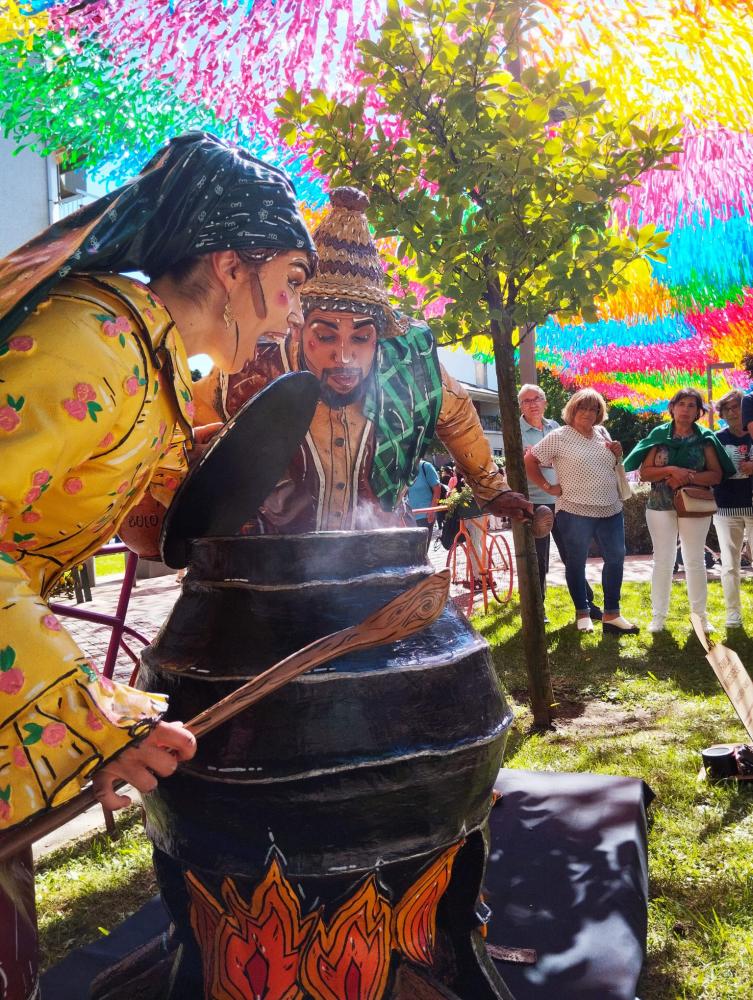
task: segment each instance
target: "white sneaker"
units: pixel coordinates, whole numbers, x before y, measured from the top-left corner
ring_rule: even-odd
[[[666,620],[662,618],[654,617],[651,621],[648,627],[648,631],[651,633],[659,633],[666,630]]]
[[[593,632],[594,628],[592,620],[588,617],[576,619],[576,626],[579,631],[584,632]]]
[[[742,627],[743,623],[742,618],[740,614],[730,614],[727,618],[725,625],[726,628],[737,628]]]

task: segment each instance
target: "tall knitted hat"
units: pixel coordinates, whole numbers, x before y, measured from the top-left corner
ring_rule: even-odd
[[[330,192],[330,210],[313,234],[319,257],[318,269],[315,276],[303,286],[302,295],[304,312],[308,313],[317,308],[329,311],[361,312],[373,316],[380,336],[395,337],[406,332],[408,320],[397,315],[391,305],[385,283],[385,273],[365,215],[370,200],[364,192],[354,187],[339,187]]]

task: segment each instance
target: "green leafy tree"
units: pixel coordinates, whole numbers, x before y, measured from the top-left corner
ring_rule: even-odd
[[[606,424],[611,436],[622,444],[625,455],[629,453],[639,441],[646,437],[653,429],[666,421],[667,413],[655,413],[650,411],[641,413],[636,412],[624,406],[615,405],[609,407]]]
[[[376,235],[398,237],[393,267],[411,307],[410,283],[418,281],[427,287],[424,305],[441,295],[453,300],[441,322],[440,341],[470,344],[475,334],[486,334],[494,348],[509,483],[518,491],[526,489],[515,389],[517,334],[553,314],[596,319],[595,299],[624,285],[626,268],[638,258],[658,258],[667,238],[649,226],[622,232],[610,223],[612,204],[648,169],[659,166],[676,147],[677,128],[640,129],[635,123],[614,121],[605,107],[602,91],[569,80],[557,69],[540,70],[533,64],[521,70],[541,8],[529,0],[390,0],[379,39],[360,43],[364,90],[349,104],[314,91],[307,103],[292,90],[279,103],[282,137],[307,144],[318,168],[336,184],[355,183],[369,192]],[[532,534],[517,526],[514,531],[529,680],[535,723],[549,724],[552,695]]]
[[[565,387],[560,379],[554,371],[546,366],[537,370],[537,383],[547,397],[547,416],[562,423],[562,410],[573,393]]]

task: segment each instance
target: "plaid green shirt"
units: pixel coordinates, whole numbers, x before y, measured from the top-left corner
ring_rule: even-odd
[[[373,384],[364,400],[364,414],[373,422],[375,430],[375,449],[370,484],[383,509],[392,510],[404,490],[415,477],[426,446],[433,436],[442,404],[442,388],[440,367],[434,338],[430,329],[425,323],[413,321],[404,336],[379,341]]]

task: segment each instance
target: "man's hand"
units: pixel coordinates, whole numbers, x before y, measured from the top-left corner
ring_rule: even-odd
[[[158,777],[168,777],[174,773],[179,762],[190,759],[196,752],[196,740],[192,733],[179,722],[159,722],[145,739],[138,744],[127,748],[114,760],[96,773],[93,779],[93,788],[96,796],[103,806],[113,811],[130,805],[130,797],[115,792],[113,785],[119,781],[126,781],[139,791],[148,792],[156,789]]]
[[[531,521],[534,510],[532,503],[521,494],[511,491],[506,491],[495,497],[484,509],[495,516],[507,517],[519,521]]]

